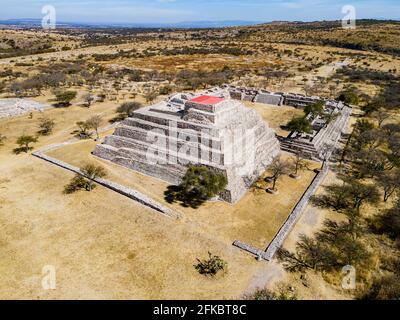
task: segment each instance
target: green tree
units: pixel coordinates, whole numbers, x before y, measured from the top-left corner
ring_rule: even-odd
[[[366,184],[354,179],[346,179],[343,184],[337,184],[326,187],[326,193],[323,195],[313,196],[311,199],[314,205],[324,208],[331,208],[339,212],[346,213],[350,209],[355,210],[358,214],[363,203],[375,204],[379,202],[379,192],[376,185]]]
[[[377,188],[375,185],[365,184],[361,182],[354,179],[349,179],[343,188],[346,196],[349,197],[354,209],[358,212],[360,211],[360,208],[364,203],[375,204],[379,202],[379,198],[380,196]]]
[[[380,176],[379,183],[382,188],[384,192],[384,202],[387,202],[392,196],[400,191],[400,170],[397,170],[393,172],[388,172],[384,173]]]
[[[312,104],[309,105],[304,108],[305,115],[312,114],[315,116],[321,116],[324,114],[324,110],[325,104],[323,101],[319,101],[319,102]]]
[[[216,196],[226,188],[227,182],[227,178],[222,174],[216,173],[206,167],[202,166],[192,166],[188,168],[180,186],[184,193],[195,196],[197,198],[207,200]]]
[[[301,235],[299,240],[296,245],[296,252],[291,252],[283,248],[278,250],[277,255],[278,260],[283,263],[284,268],[289,272],[303,272],[308,269],[318,271],[326,270],[334,265],[335,257],[332,252],[328,250],[322,243],[304,235]]]
[[[23,135],[19,137],[16,142],[19,146],[19,148],[14,149],[14,153],[18,154],[22,152],[28,153],[27,152],[29,151],[33,149],[34,148],[30,146],[31,143],[35,143],[39,140],[37,139],[39,138],[28,135]]]
[[[79,129],[77,135],[80,139],[89,139],[92,135],[92,134],[89,130],[91,129],[91,125],[87,122],[89,121],[80,121],[75,124],[77,125]]]
[[[275,159],[274,160],[270,166],[269,169],[271,172],[271,177],[266,178],[267,183],[269,179],[271,182],[272,180],[272,186],[270,190],[273,191],[277,191],[276,184],[280,177],[284,175],[289,173],[290,169],[290,165],[286,162],[282,161],[280,157],[279,157]]]
[[[378,216],[377,221],[377,228],[379,231],[384,233],[390,236],[392,239],[397,240],[395,239],[400,239],[400,199],[398,199],[394,206],[388,210],[385,211],[383,215]]]
[[[76,98],[77,94],[77,92],[75,91],[62,91],[64,92],[59,92],[55,94],[57,104],[61,107],[65,107],[70,106],[72,100]]]
[[[182,205],[186,207],[198,208],[200,206],[206,201],[220,194],[227,186],[227,178],[222,173],[217,173],[206,167],[202,166],[190,166],[182,180],[182,183],[178,186],[170,186],[165,192],[166,201],[172,203],[176,201],[182,202]]]
[[[104,178],[107,174],[104,168],[100,166],[92,164],[88,164],[83,167],[80,170],[84,177],[87,178],[87,184],[85,189],[90,192],[95,187],[95,183],[92,181],[99,178]]]
[[[298,118],[293,118],[287,125],[288,130],[292,131],[293,132],[297,132],[301,134],[304,133],[312,133],[313,131],[310,121],[305,117],[296,117]]]
[[[371,122],[365,119],[360,119],[362,120],[357,120],[356,124],[355,125],[355,129],[357,134],[361,134],[368,131],[375,129],[375,125]]]
[[[376,119],[378,123],[378,127],[381,128],[384,122],[391,117],[391,115],[383,109],[380,109],[372,113],[372,117]]]
[[[64,189],[64,193],[69,194],[73,193],[79,190],[83,189],[90,192],[94,189],[96,185],[94,181],[99,178],[103,178],[107,175],[105,170],[103,167],[92,164],[87,164],[80,169],[81,174],[76,174],[70,182]]]
[[[358,94],[353,90],[352,89],[348,89],[344,91],[339,95],[338,100],[343,102],[347,104],[354,105],[358,105],[360,101]]]
[[[303,272],[307,269],[323,272],[330,272],[336,270],[340,270],[343,266],[348,265],[358,266],[369,264],[370,255],[362,242],[349,235],[347,223],[340,225],[329,220],[325,222],[325,227],[321,232],[317,233],[315,239],[302,235],[296,245],[296,250],[294,253],[284,249],[278,250],[277,258],[282,262],[285,269],[290,272]]]
[[[142,104],[138,102],[134,101],[132,102],[126,102],[122,104],[117,108],[117,112],[122,120],[133,115],[134,111],[138,110],[138,109],[142,108]]]

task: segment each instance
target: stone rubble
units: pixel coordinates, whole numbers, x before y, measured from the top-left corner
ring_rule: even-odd
[[[35,111],[42,111],[50,106],[46,105],[31,100],[21,99],[14,98],[16,99],[0,99],[0,119],[3,118],[15,117],[21,115]]]
[[[309,105],[322,101],[325,103],[325,112],[337,115],[337,118],[333,122],[328,123],[321,117],[312,118],[308,116],[314,131],[310,134],[301,134],[297,132],[291,132],[289,136],[285,137],[278,137],[280,141],[282,150],[293,153],[301,152],[303,157],[318,161],[323,160],[326,156],[326,148],[334,148],[338,139],[342,133],[343,128],[345,128],[352,112],[352,108],[339,101],[331,100],[313,96],[311,97],[300,94],[292,93],[274,93],[261,89],[241,87],[237,87],[229,85],[223,85],[222,88],[227,91],[231,98],[237,100],[249,101],[278,106],[284,105],[291,106],[298,108],[303,108]]]

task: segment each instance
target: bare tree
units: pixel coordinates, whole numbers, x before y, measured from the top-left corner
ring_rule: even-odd
[[[324,143],[322,147],[320,152],[320,156],[323,161],[323,163],[322,167],[324,167],[326,163],[329,159],[333,151],[333,146],[331,144],[325,143]]]
[[[304,156],[303,155],[301,151],[297,152],[295,157],[292,158],[293,169],[294,171],[291,175],[290,173],[290,177],[295,178],[299,178],[299,174],[298,176],[299,171],[306,169],[308,169],[308,164],[306,160],[304,160]]]
[[[378,122],[378,127],[381,128],[385,120],[389,119],[390,118],[390,114],[385,111],[386,110],[380,109],[372,113],[372,115]]]
[[[379,180],[379,185],[383,188],[384,192],[384,201],[387,202],[395,193],[400,191],[400,170],[398,170],[394,173],[386,173],[382,174]]]
[[[90,93],[85,94],[83,97],[86,107],[88,107],[89,108],[94,100],[95,99],[93,95],[89,92]]]
[[[101,116],[97,115],[92,117],[86,121],[88,127],[95,130],[96,134],[96,140],[99,140],[99,134],[98,130],[101,124],[102,120]]]
[[[144,97],[146,100],[146,102],[150,102],[150,103],[154,101],[157,97],[158,96],[158,92],[153,90],[151,90],[145,94]]]
[[[276,184],[280,177],[286,174],[290,171],[290,165],[279,157],[274,160],[269,169],[272,173],[272,176],[268,179],[266,180],[272,181],[272,187],[268,191],[275,192],[277,191]]]

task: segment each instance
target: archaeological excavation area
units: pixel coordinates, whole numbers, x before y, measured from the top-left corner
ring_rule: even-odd
[[[109,128],[100,134],[101,141],[79,140],[63,144],[72,139],[70,134],[78,120],[87,118],[89,114],[109,112],[110,106],[95,103],[90,109],[72,106],[71,113],[59,108],[44,109],[43,114],[62,122],[64,126],[56,126],[54,136],[42,138],[34,151],[72,166],[78,167],[87,162],[97,163],[107,169],[107,181],[134,190],[180,214],[180,219],[171,219],[135,201],[105,187],[98,187],[91,193],[82,192],[72,196],[63,195],[63,188],[73,175],[63,168],[30,155],[19,157],[1,152],[2,160],[10,158],[12,162],[2,161],[2,169],[12,175],[21,177],[2,192],[9,199],[16,199],[11,193],[15,183],[28,189],[17,193],[29,202],[22,202],[17,211],[40,221],[37,231],[45,237],[54,238],[55,246],[36,261],[29,263],[37,269],[52,256],[56,257],[53,264],[73,266],[78,258],[87,265],[100,265],[101,274],[109,274],[108,265],[98,259],[107,255],[118,255],[119,268],[139,270],[145,262],[148,271],[142,274],[140,279],[127,280],[126,290],[120,296],[153,298],[176,297],[176,293],[167,291],[143,291],[155,285],[171,288],[184,279],[179,291],[186,297],[199,297],[199,293],[192,293],[193,286],[205,291],[201,297],[209,297],[209,283],[193,271],[193,261],[211,250],[225,258],[234,272],[223,277],[213,286],[216,298],[223,294],[230,297],[237,296],[249,280],[249,270],[256,270],[259,265],[252,256],[232,245],[237,240],[264,251],[274,238],[315,177],[313,170],[302,172],[302,179],[296,180],[285,175],[278,183],[279,194],[273,195],[250,188],[255,180],[269,176],[269,167],[273,159],[280,154],[287,161],[293,156],[283,151],[282,142],[264,116],[243,102],[254,103],[234,96],[226,86],[200,92],[173,94],[163,101],[140,109],[115,128]],[[165,202],[164,193],[168,186],[179,182],[187,167],[190,163],[201,164],[227,175],[229,183],[220,201],[207,202],[197,210]],[[29,113],[2,121],[22,130],[8,135],[7,142],[11,142],[24,131],[22,124],[29,120],[29,129],[35,130],[40,113],[33,111],[33,118],[29,119]],[[73,268],[66,267],[67,276],[59,278],[64,289],[52,295],[57,296],[83,286],[81,282],[65,280],[79,276]],[[54,218],[64,233],[47,234],[45,220]],[[240,150],[244,155],[255,154],[255,162],[246,163],[247,157],[231,157],[232,150]],[[274,109],[276,114],[285,104],[262,103],[257,99],[259,107]],[[160,278],[156,277],[167,268],[178,268],[180,272]],[[16,212],[8,201],[4,205],[9,221]],[[51,204],[42,208],[39,216],[34,208],[42,205],[45,198],[52,198]],[[78,247],[74,246],[87,234],[94,239]],[[185,141],[192,144],[186,153],[178,153]],[[196,155],[202,155],[199,163],[191,157],[190,150],[197,150]],[[94,273],[82,280],[84,284],[97,280]],[[241,139],[224,139],[227,132],[234,136],[236,131]],[[65,247],[66,253],[59,257],[55,249]],[[310,161],[310,169],[319,168],[321,163]],[[156,142],[164,140],[166,149],[159,149]],[[53,144],[61,144],[56,149],[46,149]],[[106,120],[114,118],[115,113],[108,113]],[[233,289],[233,283],[240,283],[239,289]],[[36,195],[28,190],[36,190],[38,198],[30,199]],[[17,234],[21,234],[19,221]],[[16,173],[24,170],[23,176]],[[85,296],[94,296],[93,291]],[[5,151],[11,152],[7,144]]]
[[[107,136],[102,144],[96,146],[93,155],[178,186],[189,165],[202,165],[224,174],[228,180],[228,185],[225,191],[220,194],[220,199],[232,203],[238,202],[252,185],[267,169],[274,159],[284,151],[295,153],[301,152],[302,157],[317,161],[326,160],[335,147],[351,114],[351,108],[342,103],[331,100],[324,101],[324,111],[335,115],[334,120],[328,123],[322,117],[307,115],[312,127],[312,133],[291,132],[287,137],[279,137],[269,126],[267,120],[263,119],[256,111],[244,106],[241,100],[265,104],[265,109],[272,105],[278,106],[287,105],[299,108],[324,100],[318,97],[309,97],[293,94],[272,93],[264,90],[241,88],[226,85],[197,93],[178,93],[161,102],[138,110],[130,117],[121,123],[112,135]]]

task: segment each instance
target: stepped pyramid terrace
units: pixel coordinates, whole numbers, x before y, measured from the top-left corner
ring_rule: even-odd
[[[217,172],[224,174],[228,180],[227,189],[219,196],[223,200],[234,203],[241,199],[248,189],[268,167],[276,156],[280,154],[280,144],[274,132],[255,110],[245,107],[241,102],[231,99],[228,92],[223,90],[211,90],[201,94],[182,93],[174,95],[165,101],[137,110],[131,117],[126,119],[116,130],[113,135],[107,137],[102,144],[97,145],[93,153],[96,156],[137,171],[163,180],[173,184],[179,184],[190,165],[204,165]]]

